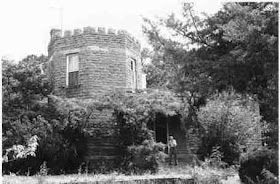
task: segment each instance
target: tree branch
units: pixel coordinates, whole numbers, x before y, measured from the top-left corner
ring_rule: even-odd
[[[208,46],[212,46],[208,44],[198,33],[198,29],[193,15],[191,11],[191,8],[187,9],[189,10],[190,16],[192,20],[193,24],[195,28],[197,37],[200,39],[201,43],[202,43]]]

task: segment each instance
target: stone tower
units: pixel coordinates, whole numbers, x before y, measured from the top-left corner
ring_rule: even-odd
[[[71,98],[73,97],[80,98],[89,98],[99,94],[119,90],[132,92],[138,89],[144,89],[146,85],[145,75],[142,71],[142,64],[140,56],[140,43],[124,30],[119,30],[116,34],[116,31],[112,29],[105,30],[105,28],[100,28],[96,29],[91,27],[86,27],[82,30],[78,28],[73,31],[66,30],[62,36],[62,30],[54,29],[51,30],[51,39],[48,47],[49,65],[49,69],[48,71],[50,79],[54,86],[54,94],[60,96]]]

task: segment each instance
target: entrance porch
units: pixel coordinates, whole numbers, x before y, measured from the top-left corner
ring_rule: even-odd
[[[166,116],[162,114],[157,114],[156,117],[155,121],[149,123],[148,126],[149,129],[154,131],[154,138],[156,142],[160,142],[167,145],[169,138],[171,135],[176,139],[177,145],[177,157],[179,162],[186,162],[188,159],[189,155],[189,151],[188,151],[186,134],[181,124],[180,118],[178,115],[172,116]],[[165,153],[169,153],[168,147],[167,149],[166,147]]]

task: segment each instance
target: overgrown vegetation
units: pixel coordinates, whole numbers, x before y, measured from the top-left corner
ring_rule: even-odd
[[[82,130],[84,123],[84,116],[86,113],[84,109],[66,109],[61,106],[57,106],[55,103],[51,104],[47,102],[47,97],[51,91],[51,85],[49,84],[45,74],[41,71],[46,61],[46,56],[39,57],[32,55],[15,64],[9,61],[3,61],[3,87],[3,117],[2,121],[3,153],[7,162],[3,163],[3,173],[7,174],[11,172],[19,174],[35,174],[40,171],[40,166],[45,164],[49,169],[49,174],[58,174],[64,172],[77,172],[76,168],[80,165],[81,160],[82,150],[79,146],[85,136]],[[32,140],[31,137],[36,137],[36,142],[32,144],[27,140]],[[28,147],[18,146],[16,145],[24,145],[28,143]],[[36,147],[32,146],[36,143]]]
[[[244,154],[241,158],[239,173],[240,178],[242,182],[247,183],[260,183],[274,184],[278,183],[278,177],[277,179],[278,171],[278,164],[277,166],[278,157],[279,156],[275,157],[275,151],[270,149],[265,148],[261,148],[248,153]]]
[[[205,168],[197,167],[193,168],[187,165],[182,166],[174,167],[165,167],[160,169],[158,173],[155,174],[145,173],[145,175],[127,175],[120,173],[115,172],[108,174],[75,174],[71,175],[49,176],[34,177],[20,176],[16,176],[18,177],[3,175],[3,182],[16,183],[23,183],[36,184],[40,181],[44,183],[52,183],[56,184],[61,183],[72,183],[76,182],[85,183],[120,183],[127,182],[148,183],[152,180],[153,181],[158,180],[158,182],[162,183],[164,178],[166,178],[168,182],[178,182],[175,180],[179,177],[181,181],[185,179],[195,179],[196,182],[205,183],[215,183],[213,182],[220,183],[223,179],[225,180],[228,176],[228,180],[226,180],[226,183],[231,184],[236,184],[241,183],[236,176],[232,176],[234,173],[234,171],[230,169],[224,170],[219,170],[211,168]],[[174,180],[168,181],[169,178],[177,178]]]
[[[158,113],[166,117],[178,115],[182,117],[188,116],[187,105],[182,103],[181,99],[179,98],[173,93],[166,91],[153,90],[147,93],[127,94],[123,94],[117,93],[113,95],[106,96],[101,100],[103,105],[101,106],[111,107],[114,111],[114,116],[119,128],[118,129],[121,150],[121,168],[127,173],[143,173],[148,170],[154,173],[158,170],[159,162],[163,161],[166,156],[164,152],[165,145],[155,142],[153,135],[153,131],[148,128],[148,123],[154,122]]]
[[[238,163],[242,154],[240,172],[241,181],[246,182],[275,183],[278,179],[278,123],[278,3],[272,2],[250,3],[225,3],[222,9],[214,15],[198,16],[194,14],[192,4],[184,3],[182,7],[182,14],[180,18],[174,14],[156,21],[145,19],[144,32],[147,36],[154,50],[143,50],[142,57],[151,58],[151,63],[146,66],[148,87],[164,89],[165,93],[160,90],[150,91],[146,93],[105,95],[89,102],[62,99],[51,95],[52,87],[48,82],[46,75],[42,71],[48,59],[44,56],[39,57],[32,55],[15,64],[9,61],[2,61],[3,69],[2,87],[3,93],[3,117],[2,121],[3,153],[4,158],[3,169],[4,174],[11,172],[19,174],[36,174],[43,175],[50,174],[73,173],[86,167],[82,159],[85,152],[83,143],[87,136],[97,137],[109,133],[94,129],[88,129],[92,112],[111,108],[113,112],[113,123],[118,125],[114,133],[119,137],[119,170],[126,173],[143,173],[148,170],[153,173],[157,172],[159,163],[165,156],[163,152],[163,145],[154,142],[153,132],[147,128],[148,124],[155,121],[158,114],[164,117],[178,116],[184,129],[191,127],[201,135],[202,144],[199,151],[206,164],[219,168]],[[96,166],[100,172],[107,172],[106,163],[101,160]],[[261,140],[264,146],[256,147],[251,146],[254,140]],[[37,137],[35,143],[33,137]]]
[[[4,158],[9,162],[3,163],[3,174],[13,173],[33,175],[45,173],[50,174],[73,173],[86,167],[83,158],[86,147],[84,143],[87,136],[100,138],[109,132],[101,130],[89,128],[89,124],[94,124],[91,115],[93,111],[100,111],[108,109],[112,110],[113,114],[112,121],[117,124],[116,130],[111,130],[111,134],[119,139],[120,157],[116,162],[120,168],[114,168],[123,172],[130,173],[142,173],[147,171],[156,172],[158,168],[159,161],[164,158],[163,145],[154,142],[153,133],[147,127],[147,123],[155,120],[156,115],[160,113],[167,117],[182,114],[187,114],[183,105],[180,100],[173,93],[156,91],[148,93],[130,94],[125,94],[118,93],[110,95],[106,94],[98,99],[93,99],[88,102],[76,99],[65,99],[51,95],[51,85],[48,84],[46,77],[41,71],[38,64],[43,57],[29,56],[18,64],[13,64],[6,61],[6,66],[3,71],[5,83],[3,84],[4,91],[3,95],[9,96],[3,104],[3,150]],[[33,136],[38,137],[38,144],[36,148],[32,147],[32,154],[26,149],[17,149],[25,147],[19,145],[24,145],[28,139]],[[105,172],[114,170],[108,162],[101,162],[95,164],[97,172]],[[29,88],[30,83],[38,83],[37,87]],[[23,94],[26,90],[18,90],[18,88],[28,89],[27,95]],[[13,106],[9,106],[14,103],[18,103],[21,105]]]
[[[155,143],[153,139],[149,140],[145,140],[141,145],[135,146],[129,146],[128,149],[128,153],[130,156],[127,161],[128,161],[128,166],[127,168],[129,172],[137,174],[145,173],[149,171],[154,174],[158,172],[159,168],[159,164],[160,162],[164,162],[167,156],[164,152],[165,145],[161,143]]]
[[[231,165],[238,164],[239,160],[240,154],[245,151],[249,151],[261,146],[262,142],[261,135],[261,130],[264,130],[261,124],[260,120],[261,118],[259,114],[258,107],[254,101],[248,97],[242,96],[237,94],[233,92],[225,92],[221,94],[215,95],[207,101],[206,105],[201,107],[199,111],[197,112],[198,120],[202,129],[202,144],[200,148],[199,152],[202,157],[208,157],[211,153],[213,148],[219,146],[221,151],[223,155],[222,161],[223,161]]]
[[[189,104],[189,122],[192,122],[194,128],[204,127],[206,128],[208,120],[213,126],[225,125],[219,117],[221,116],[214,110],[212,112],[210,108],[207,110],[214,102],[207,104],[207,99],[218,93],[234,90],[237,93],[244,96],[251,96],[259,104],[261,122],[266,123],[266,128],[262,132],[262,143],[268,147],[275,150],[276,155],[278,154],[278,3],[270,2],[255,3],[255,2],[224,3],[223,7],[214,15],[197,15],[194,12],[192,3],[183,3],[181,15],[173,13],[166,18],[161,18],[156,20],[144,19],[145,22],[144,30],[153,48],[152,50],[144,50],[143,55],[151,61],[146,68],[148,87],[168,89],[184,95],[187,94],[191,97],[187,99]],[[223,160],[232,163],[238,159],[240,145],[235,143],[237,136],[229,134],[229,137],[222,136],[221,138],[211,139],[207,144],[205,139],[204,150],[202,152],[210,154],[213,146],[221,146],[221,150],[230,154],[224,154]],[[244,122],[244,126],[251,121],[248,119],[254,115],[253,113],[241,107],[236,107],[235,104],[225,105],[224,110],[229,109],[231,112],[229,113],[233,117],[237,118],[236,124],[234,126],[238,126]],[[198,114],[196,112],[203,111],[205,112],[209,111],[209,116],[215,118],[211,120],[206,115],[202,125],[198,120]],[[225,115],[228,114],[225,111],[219,110],[218,106],[214,106],[217,111]],[[229,143],[222,144],[222,137],[226,138]],[[237,127],[238,132],[241,136],[245,132]],[[234,109],[238,110],[236,115],[232,114]],[[224,118],[226,123],[230,119]],[[215,133],[226,133],[222,131]],[[212,130],[219,130],[213,127]],[[201,114],[200,114],[200,121],[201,121]]]

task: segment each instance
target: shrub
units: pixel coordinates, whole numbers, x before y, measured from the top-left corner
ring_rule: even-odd
[[[47,167],[47,163],[44,161],[42,165],[41,164],[40,169],[38,173],[37,174],[41,176],[47,176],[48,175],[48,171],[49,169]]]
[[[2,159],[3,159],[3,162],[8,162],[13,161],[17,159],[28,158],[26,157],[31,156],[35,157],[36,156],[36,152],[35,154],[38,144],[38,137],[35,135],[30,138],[27,143],[27,146],[19,145],[12,145],[14,146],[5,150],[5,153]]]
[[[165,146],[164,144],[160,143],[156,143],[152,140],[145,140],[141,145],[135,146],[129,146],[128,149],[129,155],[130,153],[130,158],[128,164],[128,171],[131,172],[140,174],[143,173],[148,170],[152,173],[156,173],[158,170],[159,162],[160,162],[164,161],[167,156],[164,152]]]
[[[209,157],[214,146],[220,146],[220,150],[224,156],[221,160],[230,164],[234,164],[238,162],[243,147],[247,147],[249,142],[253,140],[258,140],[260,145],[261,131],[261,127],[260,116],[254,106],[255,106],[254,102],[249,98],[245,96],[240,95],[233,92],[225,92],[221,94],[215,95],[210,99],[209,98],[206,106],[200,108],[197,114],[199,123],[200,123],[202,131],[202,144],[199,151],[203,157]],[[250,144],[251,148],[255,145]]]
[[[155,143],[153,139],[152,132],[145,126],[145,122],[137,121],[134,116],[130,116],[129,114],[123,114],[123,112],[118,112],[117,121],[119,122],[119,137],[121,141],[120,144],[120,157],[119,161],[122,168],[123,172],[128,173],[141,174],[147,171],[154,173],[158,171],[158,165],[159,161],[163,158],[165,154],[163,153],[164,149],[164,145],[160,143]],[[115,115],[117,114],[116,110]]]
[[[221,153],[220,148],[219,146],[215,146],[214,148],[213,146],[212,152],[209,158],[210,159],[206,159],[207,162],[209,162],[209,166],[215,167],[218,168],[224,168],[228,166],[228,164],[222,161],[223,156],[224,158],[222,151]]]
[[[74,108],[70,107],[65,109],[62,104],[45,104],[40,108],[36,109],[34,116],[26,116],[31,113],[22,113],[21,120],[11,121],[11,119],[5,119],[5,127],[3,127],[3,133],[6,138],[3,142],[3,148],[9,150],[8,147],[17,148],[16,145],[20,144],[33,135],[38,136],[38,145],[35,152],[30,152],[31,148],[27,147],[23,151],[23,153],[28,153],[20,159],[14,160],[3,164],[3,173],[7,174],[11,172],[19,174],[24,174],[29,173],[32,175],[38,173],[43,162],[46,161],[49,169],[49,174],[72,173],[76,172],[78,168],[81,164],[84,151],[83,144],[86,132],[83,132],[85,119],[83,117],[88,113],[82,108]],[[64,111],[60,110],[64,108]]]
[[[253,182],[264,183],[278,183],[277,179],[278,173],[278,155],[277,151],[272,150],[265,148],[261,148],[259,149],[242,155],[240,165],[239,172],[239,176],[242,182],[247,183]]]

